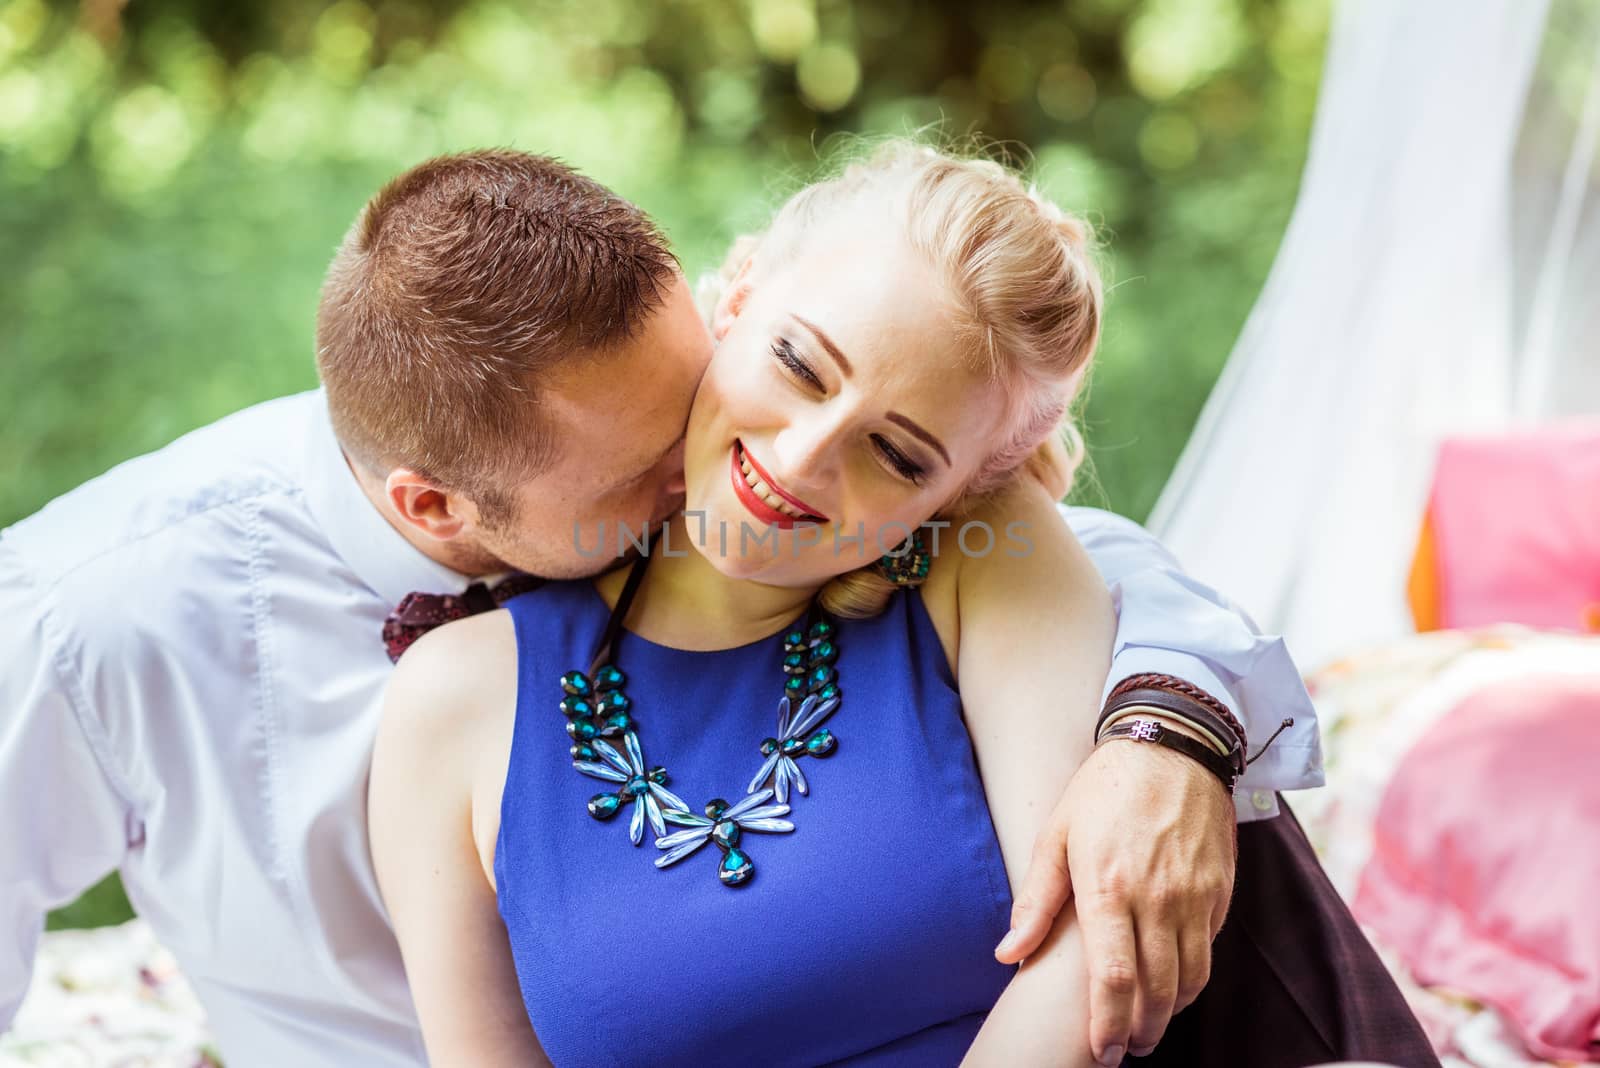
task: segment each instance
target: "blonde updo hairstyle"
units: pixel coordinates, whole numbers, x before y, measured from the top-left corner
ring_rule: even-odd
[[[758,283],[764,267],[793,257],[824,222],[863,212],[900,222],[908,245],[948,280],[955,328],[973,367],[1003,385],[1011,431],[940,514],[955,512],[974,496],[995,491],[1024,471],[1064,496],[1083,457],[1082,438],[1067,415],[1098,342],[1103,294],[1101,279],[1091,257],[1092,233],[1088,223],[1061,210],[1006,167],[987,159],[963,158],[903,139],[894,139],[844,167],[837,176],[806,186],[779,209],[765,233],[738,239],[720,273],[703,286],[702,300],[708,307],[753,255],[750,280]],[[831,579],[821,593],[822,606],[840,617],[864,618],[882,611],[895,587],[870,566]]]

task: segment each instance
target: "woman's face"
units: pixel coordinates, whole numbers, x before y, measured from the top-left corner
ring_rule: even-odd
[[[812,235],[793,260],[764,269],[758,262],[750,273],[755,284],[730,289],[713,324],[720,341],[691,409],[684,453],[689,534],[707,558],[725,574],[777,585],[813,585],[878,558],[954,498],[993,451],[1004,408],[1001,389],[967,366],[954,341],[945,283],[883,226],[871,226]]]

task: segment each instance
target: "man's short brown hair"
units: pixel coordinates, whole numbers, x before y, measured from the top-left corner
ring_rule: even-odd
[[[553,454],[553,444],[541,430],[536,385],[542,371],[568,357],[600,353],[627,338],[670,289],[677,264],[661,234],[643,211],[554,159],[508,150],[487,150],[434,158],[394,178],[365,206],[334,257],[324,284],[317,320],[317,360],[338,439],[354,461],[375,474],[405,465],[482,505],[536,472]]]

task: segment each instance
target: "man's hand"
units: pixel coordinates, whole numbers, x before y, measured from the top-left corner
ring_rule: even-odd
[[[1153,745],[1119,740],[1101,745],[1081,766],[1036,842],[1022,889],[1013,901],[1012,930],[995,951],[1000,961],[1015,964],[1039,947],[1068,898],[1074,896],[1090,974],[1090,1046],[1101,1065],[1119,1065],[1124,1054],[1144,1055],[1157,1045],[1172,1015],[1194,1001],[1209,979],[1212,942],[1226,914],[1234,883],[1236,830],[1233,804],[1217,779],[1192,759]]]

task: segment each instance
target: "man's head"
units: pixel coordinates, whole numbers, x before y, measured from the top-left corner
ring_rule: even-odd
[[[645,214],[601,185],[548,158],[500,149],[431,159],[391,181],[364,207],[329,268],[318,313],[317,354],[335,431],[363,485],[402,533],[428,555],[469,573],[510,567],[558,578],[592,572],[610,563],[611,554],[594,555],[599,524],[606,524],[606,545],[615,550],[614,523],[639,527],[677,508],[682,493],[681,438],[696,385],[712,346],[665,239]]]

